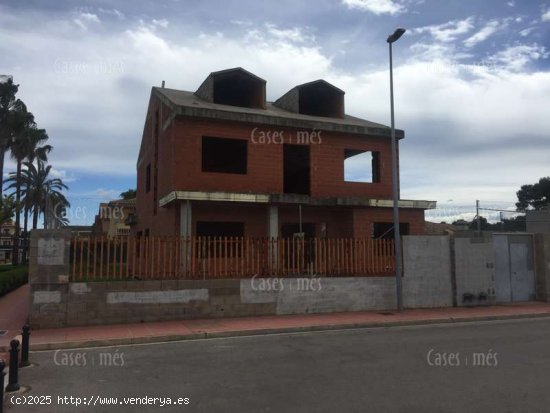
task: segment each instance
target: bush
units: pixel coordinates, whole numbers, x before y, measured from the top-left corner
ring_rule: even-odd
[[[9,266],[1,267],[0,272],[0,297],[24,284],[28,281],[28,266],[13,266]]]

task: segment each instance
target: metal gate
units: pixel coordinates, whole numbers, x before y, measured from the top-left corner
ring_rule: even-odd
[[[533,236],[529,234],[493,234],[493,242],[495,258],[495,280],[496,298],[497,302],[506,302],[527,301],[535,299],[535,286]]]

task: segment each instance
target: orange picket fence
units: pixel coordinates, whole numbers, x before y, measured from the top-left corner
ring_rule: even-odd
[[[76,281],[150,279],[211,279],[260,277],[276,277],[310,275],[323,276],[377,276],[394,274],[394,249],[393,240],[361,238],[260,238],[238,237],[122,237],[85,237],[73,238],[71,246],[71,280]]]

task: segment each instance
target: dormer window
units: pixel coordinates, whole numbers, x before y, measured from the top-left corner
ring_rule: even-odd
[[[316,116],[331,117],[343,117],[344,113],[343,109],[344,105],[343,92],[323,81],[320,81],[305,85],[300,89],[299,100],[299,113]]]
[[[344,118],[344,92],[331,84],[323,80],[315,81],[300,85],[292,89],[276,101],[273,105],[292,112],[308,115],[325,117]]]
[[[235,68],[211,73],[195,93],[199,97],[207,101],[218,104],[251,108],[265,109],[265,97],[266,81],[241,68]]]

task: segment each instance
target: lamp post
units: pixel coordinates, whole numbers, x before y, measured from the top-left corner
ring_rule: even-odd
[[[397,156],[397,141],[395,132],[394,111],[393,80],[392,44],[398,40],[405,32],[404,28],[399,28],[386,39],[389,46],[390,80],[391,123],[391,138],[392,160],[392,186],[393,208],[394,245],[395,251],[395,272],[396,284],[397,306],[397,311],[400,312],[403,310],[402,281],[401,277],[402,273],[402,257],[400,232],[399,209],[398,203],[399,199],[398,177]]]

